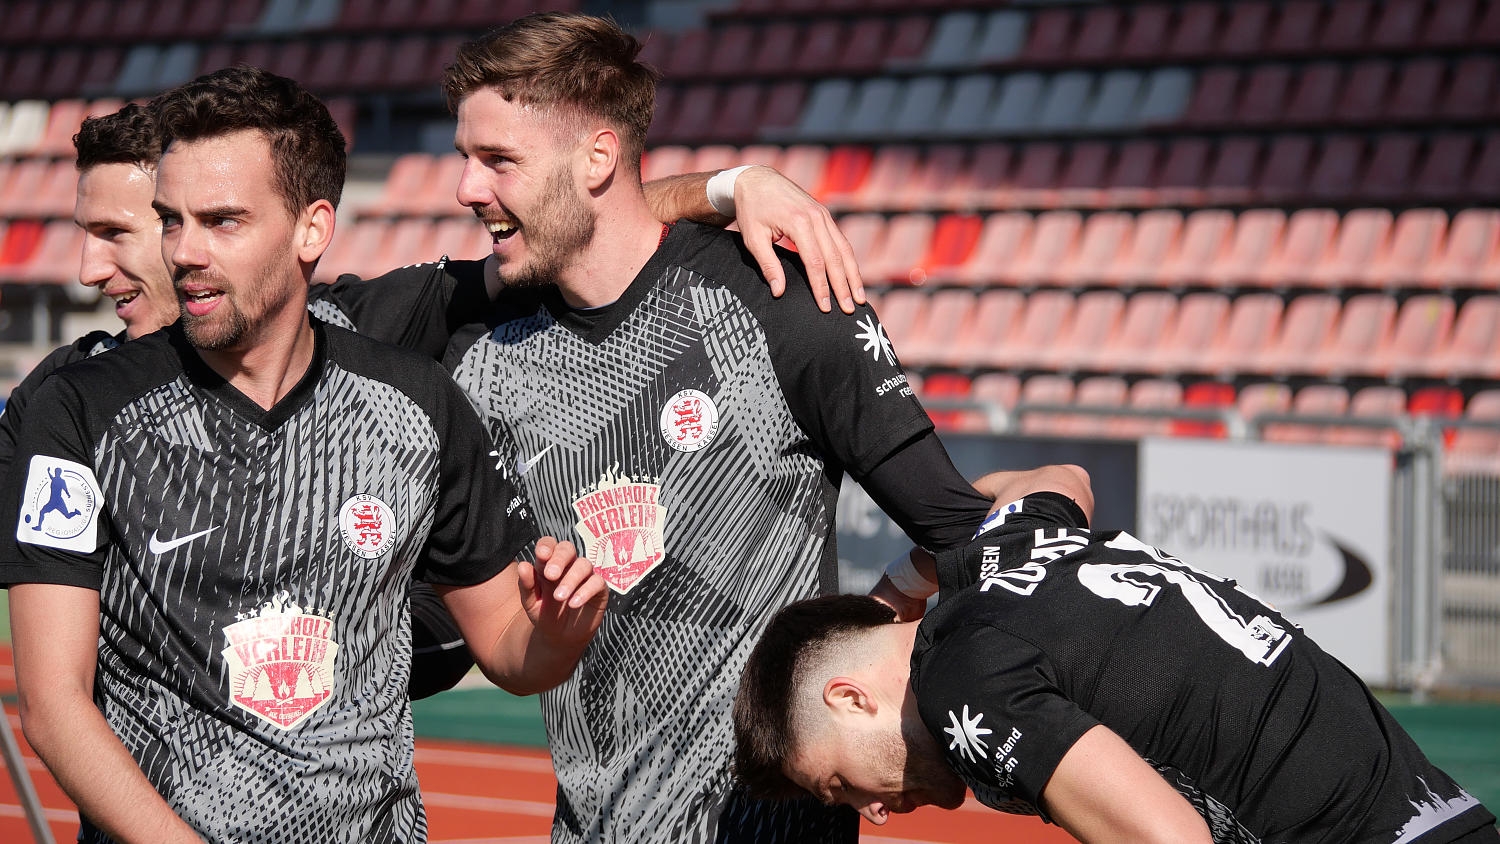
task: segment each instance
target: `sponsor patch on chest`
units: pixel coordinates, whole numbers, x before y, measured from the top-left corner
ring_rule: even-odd
[[[586,492],[573,501],[573,508],[578,517],[575,527],[584,543],[586,556],[613,590],[625,594],[665,558],[664,531],[668,510],[660,501],[660,484],[607,473],[592,491]]]
[[[255,612],[223,628],[228,645],[222,650],[229,677],[230,699],[233,704],[282,729],[293,728],[326,703],[332,695],[336,683],[335,658],[340,645],[333,639],[334,624],[332,620],[306,611],[291,601],[288,593],[282,593]]]
[[[662,436],[670,447],[682,452],[696,452],[708,446],[717,432],[719,421],[718,409],[711,398],[703,392],[689,389],[678,392],[667,401],[660,414],[660,427]]]

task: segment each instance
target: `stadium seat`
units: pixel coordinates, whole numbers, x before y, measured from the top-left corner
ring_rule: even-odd
[[[824,139],[841,135],[846,124],[848,112],[855,93],[854,83],[847,79],[833,78],[818,81],[813,87],[806,104],[801,111],[801,117],[797,124],[796,135],[803,139]]]
[[[1108,338],[1096,343],[1087,344],[1072,357],[1072,363],[1080,369],[1125,372],[1150,370],[1150,361],[1155,351],[1167,335],[1177,310],[1177,296],[1164,291],[1142,291],[1132,294],[1127,300],[1116,331]]]
[[[16,44],[35,43],[42,20],[44,9],[43,0],[17,0],[7,4],[5,26],[0,28],[0,44]]]
[[[458,154],[451,152],[434,157],[430,177],[423,190],[412,198],[414,213],[434,217],[456,216],[468,219],[473,212],[458,203],[454,192],[464,169],[464,161]]]
[[[1125,61],[1155,61],[1162,53],[1169,42],[1174,8],[1169,4],[1157,2],[1131,4],[1129,20],[1118,46],[1118,58]]]
[[[1144,379],[1131,385],[1126,406],[1135,410],[1163,411],[1162,415],[1153,417],[1135,416],[1121,416],[1108,419],[1103,435],[1116,438],[1135,439],[1170,435],[1172,420],[1166,412],[1180,407],[1183,399],[1183,388],[1177,381],[1162,379]]]
[[[868,176],[874,154],[870,147],[859,145],[847,144],[834,147],[830,150],[824,166],[822,178],[819,183],[805,186],[809,191],[819,196],[831,209],[846,205],[849,195],[858,190]]]
[[[1496,349],[1500,347],[1500,295],[1476,295],[1465,301],[1460,308],[1448,343],[1431,359],[1428,374],[1449,378],[1480,377],[1494,377]]]
[[[652,181],[667,176],[690,172],[694,153],[691,148],[681,145],[664,145],[648,148],[643,156],[642,165],[642,181]],[[392,178],[396,175],[397,169],[410,157],[410,153],[398,159],[392,170]],[[407,166],[414,167],[418,166],[418,161],[414,160]]]
[[[1165,67],[1152,70],[1148,72],[1142,85],[1143,89],[1135,115],[1138,125],[1142,128],[1152,128],[1174,124],[1182,120],[1193,92],[1194,78],[1192,71],[1178,67]]]
[[[1068,64],[1098,64],[1107,63],[1115,59],[1118,47],[1124,37],[1125,15],[1120,7],[1109,5],[1096,5],[1082,9],[1076,32],[1068,49]]]
[[[927,14],[911,14],[895,19],[891,23],[887,41],[879,58],[881,64],[895,68],[910,67],[919,61],[926,51],[933,23],[932,17]],[[895,11],[906,11],[905,6],[899,6]],[[901,0],[890,0],[895,4]]]
[[[1334,112],[1335,119],[1342,123],[1362,125],[1379,121],[1388,101],[1393,72],[1391,63],[1383,60],[1369,60],[1356,63],[1346,76],[1344,89]]]
[[[920,138],[925,136],[938,121],[947,91],[947,80],[937,76],[922,76],[909,79],[902,85],[890,119],[887,125],[874,127],[871,135],[902,138]]]
[[[1282,4],[1268,38],[1267,53],[1279,56],[1301,56],[1313,52],[1320,29],[1325,5],[1318,0],[1290,0]]]
[[[1077,296],[1071,317],[1051,339],[1036,351],[1035,360],[1043,369],[1077,370],[1091,359],[1092,352],[1100,346],[1110,343],[1118,329],[1125,306],[1124,294],[1116,290],[1092,290]]]
[[[894,289],[883,294],[880,301],[879,317],[881,324],[894,346],[898,354],[904,357],[907,345],[911,342],[917,325],[925,314],[929,297],[926,292],[912,289]]]
[[[1467,194],[1471,160],[1474,156],[1475,139],[1468,134],[1444,133],[1431,138],[1428,143],[1424,159],[1412,182],[1411,193],[1415,201],[1430,202],[1452,202]]]
[[[1430,16],[1424,0],[1385,0],[1375,21],[1367,45],[1379,50],[1403,50],[1414,46],[1420,33],[1422,24]]]
[[[433,157],[426,153],[408,153],[399,156],[391,166],[378,198],[361,210],[363,215],[374,216],[400,216],[416,212],[411,200],[423,194],[432,177]]]
[[[665,62],[661,69],[665,78],[685,81],[697,81],[708,75],[713,51],[712,34],[704,29],[694,28],[677,34],[673,42],[671,51],[665,55]]]
[[[1263,64],[1254,67],[1246,77],[1233,120],[1236,125],[1259,127],[1271,126],[1279,124],[1287,107],[1293,79],[1293,71],[1289,66],[1282,64]]]
[[[1279,333],[1283,309],[1282,297],[1268,293],[1257,293],[1236,297],[1221,328],[1207,335],[1205,346],[1198,346],[1187,360],[1177,359],[1172,371],[1199,371],[1219,375],[1251,370],[1251,362],[1261,360]],[[1178,321],[1179,333],[1184,322],[1188,303],[1185,299]]]
[[[972,147],[972,154],[965,168],[943,193],[942,207],[960,210],[967,210],[1002,207],[1015,201],[1016,175],[1020,165],[1012,165],[1017,157],[1012,146],[1002,143],[982,143]],[[1037,168],[1031,175],[1036,179],[1038,174],[1055,173],[1056,160],[1042,161],[1034,155],[1028,163]]]
[[[1098,80],[1097,88],[1089,97],[1085,112],[1077,125],[1078,129],[1089,132],[1115,132],[1134,127],[1141,122],[1137,112],[1144,81],[1142,74],[1133,70],[1116,69],[1105,72]],[[1045,132],[1049,127],[1045,110],[1040,124]]]
[[[1443,210],[1432,208],[1418,208],[1404,211],[1397,217],[1390,235],[1388,248],[1366,269],[1364,280],[1367,284],[1390,289],[1421,285],[1422,269],[1432,264],[1441,256],[1448,225],[1448,216]]]
[[[732,23],[717,28],[704,70],[706,74],[719,78],[737,78],[751,62],[756,53],[756,27],[743,23]]]
[[[1289,217],[1284,237],[1280,241],[1280,246],[1260,268],[1258,281],[1262,287],[1282,287],[1306,283],[1313,269],[1331,247],[1339,224],[1338,214],[1329,208],[1299,209]]]
[[[1240,71],[1232,67],[1216,66],[1198,71],[1195,88],[1182,115],[1183,124],[1191,127],[1208,128],[1218,128],[1232,125],[1236,118],[1235,107],[1239,100]]]
[[[1272,139],[1253,194],[1259,200],[1273,205],[1293,202],[1306,195],[1315,149],[1315,140],[1306,136],[1280,136]]]
[[[1349,395],[1345,387],[1332,384],[1313,384],[1298,390],[1289,409],[1290,415],[1314,417],[1337,417],[1345,415],[1348,411]],[[1265,425],[1262,430],[1262,439],[1271,442],[1296,443],[1317,443],[1326,441],[1328,430],[1327,423],[1320,422],[1313,424],[1275,423]]]
[[[69,218],[47,222],[41,232],[40,238],[28,259],[6,272],[10,277],[23,282],[64,285],[73,283],[77,278],[78,264],[74,257],[80,254],[83,244],[84,233]]]
[[[1025,285],[1055,283],[1056,269],[1075,250],[1083,219],[1077,212],[1058,210],[1045,212],[1036,217],[1034,229],[1026,250],[1002,270],[1001,278]]]
[[[838,220],[838,225],[848,241],[860,266],[864,267],[884,234],[885,220],[882,215],[873,213],[848,214]]]
[[[386,72],[385,84],[400,90],[410,90],[432,86],[432,77],[427,76],[430,51],[437,47],[438,42],[424,35],[403,35],[395,39],[393,49],[389,57]]]
[[[1401,388],[1388,385],[1375,385],[1360,389],[1353,394],[1349,402],[1348,413],[1351,417],[1373,421],[1382,420],[1392,420],[1392,427],[1379,428],[1344,426],[1333,426],[1324,433],[1323,441],[1336,445],[1378,447],[1394,450],[1400,447],[1402,440],[1399,430],[1394,426],[1405,414],[1406,394]]]
[[[37,180],[30,187],[18,192],[7,206],[10,212],[23,217],[31,217],[45,220],[59,218],[71,220],[76,199],[76,189],[79,175],[72,161],[65,159],[54,160],[32,159],[38,163]],[[68,253],[53,253],[54,256]]]
[[[1033,142],[1024,146],[1010,178],[996,182],[983,178],[976,167],[976,191],[983,204],[998,207],[1052,207],[1058,204],[1057,186],[1060,181],[1064,158],[1064,148],[1060,143],[1046,142]]]
[[[1341,53],[1368,49],[1373,12],[1373,0],[1336,0],[1330,9],[1319,39],[1318,49],[1326,53]]]
[[[834,197],[827,197],[827,203],[832,210],[894,210],[903,211],[914,210],[918,207],[905,187],[920,170],[922,152],[918,147],[911,145],[895,144],[882,146],[875,152],[869,167],[868,175],[860,186],[841,199]]]
[[[370,260],[376,265],[387,268],[404,266],[436,259],[441,256],[432,253],[436,225],[429,220],[408,218],[395,221],[375,254]]]
[[[922,379],[918,395],[928,405],[926,409],[936,428],[941,431],[954,431],[977,432],[988,430],[985,415],[977,410],[959,409],[944,409],[936,406],[937,402],[944,400],[970,401],[972,394],[972,383],[965,374],[943,372],[927,375]]]
[[[1066,60],[1074,37],[1075,21],[1072,8],[1040,9],[1032,14],[1028,38],[1020,56],[1021,61],[1034,65],[1057,64]]]
[[[1070,293],[1058,290],[1039,290],[1028,295],[1012,331],[1003,335],[996,335],[991,339],[992,346],[988,361],[989,365],[1011,369],[1024,369],[1037,368],[1048,356],[1048,347],[1053,345],[1072,317],[1075,297]]]
[[[1456,418],[1462,415],[1464,410],[1464,398],[1462,392],[1456,387],[1445,385],[1431,385],[1419,388],[1413,392],[1405,409],[1411,416],[1418,416],[1448,418]]]
[[[796,144],[785,148],[781,162],[778,168],[788,178],[800,185],[820,186],[826,167],[829,151],[825,146],[813,144]]]
[[[723,95],[713,129],[713,135],[723,142],[740,144],[753,141],[760,126],[760,119],[766,87],[752,81],[730,85]]]
[[[1415,176],[1423,139],[1419,135],[1402,133],[1382,135],[1376,143],[1354,193],[1363,200],[1384,203],[1399,203],[1408,199]]]
[[[1184,4],[1180,7],[1176,24],[1168,41],[1163,58],[1171,60],[1196,60],[1212,56],[1219,40],[1222,4],[1213,0],[1199,0]]]
[[[1114,164],[1103,182],[1099,202],[1105,206],[1147,206],[1153,203],[1157,172],[1162,146],[1153,140],[1129,140],[1120,145]]]
[[[951,134],[957,129],[978,130],[1002,137],[1028,134],[1035,130],[1039,110],[1046,94],[1053,88],[1048,79],[1037,73],[1022,72],[1006,75],[1001,82],[992,106],[973,94],[965,95],[963,88],[975,77],[964,77],[960,79],[942,127]],[[961,97],[971,102],[970,107],[980,108],[978,114],[966,116],[964,120],[955,123]],[[1084,74],[1075,73],[1071,76],[1076,80]],[[1070,87],[1078,87],[1074,81]]]
[[[919,168],[901,194],[900,205],[918,208],[937,208],[957,210],[971,210],[979,207],[973,189],[974,182],[968,146],[959,144],[939,144],[928,146]],[[998,146],[1008,160],[1009,148],[1003,144]]]
[[[1124,379],[1116,376],[1092,376],[1083,379],[1078,383],[1074,395],[1073,405],[1102,411],[1123,408],[1127,402],[1129,389]],[[1112,417],[1099,413],[1060,415],[1054,419],[1051,434],[1082,438],[1097,438],[1107,434]]]
[[[434,255],[445,255],[459,259],[469,259],[484,258],[491,253],[491,239],[487,231],[473,219],[452,217],[439,221],[433,230],[424,260],[432,260]]]
[[[1053,374],[1038,374],[1025,380],[1017,403],[1018,409],[1028,405],[1071,405],[1075,389],[1073,381],[1065,376]],[[1036,436],[1066,436],[1059,428],[1059,414],[1055,412],[1028,412],[1021,415],[1019,429],[1024,434]]]
[[[1365,283],[1369,271],[1386,250],[1393,223],[1392,212],[1383,208],[1358,208],[1346,213],[1341,221],[1331,249],[1325,252],[1323,259],[1311,268],[1307,279],[1315,285],[1336,288]]]
[[[1022,313],[1026,307],[1026,299],[1019,291],[1007,289],[992,289],[979,293],[974,317],[952,338],[949,354],[962,360],[993,368],[1009,368],[1011,364],[1004,354],[1005,339],[1015,331]]]
[[[937,291],[928,295],[928,303],[923,320],[915,327],[912,335],[899,350],[903,363],[920,367],[972,365],[973,361],[954,355],[954,341],[963,335],[969,323],[975,318],[976,302],[974,293],[967,290],[949,289]]]
[[[1467,195],[1475,201],[1482,203],[1492,203],[1495,197],[1500,195],[1500,131],[1491,131],[1485,136],[1477,153],[1468,176],[1468,186]]]
[[[1089,216],[1083,225],[1078,246],[1055,271],[1050,283],[1068,287],[1096,284],[1102,281],[1107,270],[1133,237],[1133,216],[1122,212],[1101,212]]]
[[[807,96],[807,87],[804,82],[793,80],[772,85],[762,106],[759,136],[768,138],[787,135],[796,124]]]
[[[776,21],[766,25],[762,30],[758,48],[751,58],[747,69],[749,73],[758,76],[770,76],[783,75],[793,71],[795,60],[800,51],[804,27],[788,21]]]
[[[1452,296],[1432,294],[1422,294],[1406,300],[1401,306],[1389,339],[1372,357],[1371,370],[1389,378],[1398,379],[1427,373],[1429,361],[1447,344],[1454,325],[1456,306]]]
[[[876,140],[890,133],[899,99],[903,97],[906,81],[890,77],[873,77],[861,81],[856,87],[852,102],[841,131],[842,137],[858,140]]]
[[[885,233],[866,260],[860,262],[861,274],[872,283],[915,284],[925,281],[925,271],[915,265],[927,252],[937,222],[931,213],[911,212],[894,216],[887,223]]]
[[[1196,210],[1186,218],[1177,249],[1170,253],[1156,272],[1156,283],[1171,286],[1182,286],[1204,283],[1209,269],[1227,246],[1234,223],[1233,212],[1216,210]]]
[[[1272,17],[1272,4],[1268,2],[1238,2],[1229,7],[1227,21],[1219,32],[1220,36],[1212,52],[1215,55],[1235,57],[1256,57],[1264,52]]]
[[[1227,137],[1216,143],[1212,166],[1204,180],[1201,199],[1205,204],[1244,204],[1252,198],[1262,152],[1261,140],[1253,137]]]
[[[1426,48],[1442,48],[1460,46],[1469,42],[1474,32],[1473,25],[1476,21],[1476,13],[1485,0],[1445,0],[1435,3],[1425,18],[1425,26],[1420,27],[1419,45]]]
[[[36,220],[16,220],[6,224],[0,221],[0,274],[13,277],[19,268],[30,261],[42,239],[44,224]]]
[[[36,91],[39,96],[49,101],[76,95],[79,89],[79,82],[88,54],[88,50],[60,48],[54,51],[45,75]]]
[[[1205,278],[1208,283],[1221,287],[1235,287],[1260,284],[1261,271],[1277,248],[1286,226],[1286,214],[1279,209],[1256,208],[1240,212],[1236,217],[1229,245],[1205,270]]]
[[[1105,192],[1103,187],[1110,172],[1114,148],[1111,143],[1100,141],[1081,141],[1073,144],[1068,154],[1066,164],[1059,175],[1051,199],[1058,205],[1068,207],[1096,207],[1103,204]]]
[[[1384,120],[1406,123],[1425,123],[1433,118],[1441,100],[1448,71],[1447,62],[1441,59],[1429,58],[1406,62],[1400,69],[1384,111]]]
[[[1351,375],[1382,375],[1375,368],[1376,357],[1390,342],[1398,308],[1394,296],[1383,293],[1366,293],[1351,297],[1343,306],[1333,333],[1314,358],[1307,362],[1307,368],[1321,374],[1336,377]]]
[[[1495,115],[1495,99],[1500,87],[1500,60],[1490,54],[1463,58],[1455,65],[1446,93],[1437,103],[1437,113],[1440,118],[1450,121],[1473,121],[1482,120]]]
[[[993,67],[1007,64],[1019,57],[1026,45],[1029,17],[1025,12],[1013,9],[997,9],[989,12],[986,16],[972,56],[972,63],[982,67]]]
[[[1500,246],[1500,210],[1488,208],[1462,210],[1452,219],[1441,256],[1423,267],[1421,277],[1424,286],[1446,288],[1480,286],[1487,262],[1497,260],[1497,250]]]
[[[911,283],[924,284],[940,279],[952,279],[970,257],[983,229],[984,219],[977,214],[945,214],[939,217],[931,236],[929,248],[911,274]]]
[[[1286,384],[1274,382],[1253,382],[1241,387],[1234,407],[1240,417],[1252,426],[1256,425],[1259,417],[1270,415],[1284,415],[1290,412],[1293,392]]]
[[[891,38],[890,24],[881,17],[863,17],[855,20],[837,56],[835,72],[844,74],[859,75],[874,73],[880,69],[887,56],[887,45]]]
[[[690,145],[715,140],[716,118],[721,90],[718,85],[711,83],[687,85],[683,90],[670,123],[665,130],[664,138],[669,139],[673,142]]]
[[[980,375],[974,379],[971,395],[975,398],[1000,408],[1008,412],[1018,403],[1021,388],[1020,380],[1015,374],[1000,372],[991,372]]]
[[[1347,199],[1351,194],[1365,165],[1365,145],[1363,137],[1338,135],[1325,138],[1318,152],[1307,180],[1305,195],[1317,202],[1334,202]],[[1268,170],[1277,164],[1274,158],[1267,165]]]
[[[1233,386],[1227,383],[1211,381],[1201,381],[1188,385],[1184,390],[1182,407],[1201,411],[1214,410],[1227,410],[1233,408],[1236,396]],[[1170,422],[1169,431],[1172,436],[1185,437],[1222,438],[1227,435],[1227,426],[1223,421],[1179,418]]]
[[[836,73],[840,49],[848,35],[843,20],[820,20],[807,24],[800,51],[793,56],[791,67],[796,74],[807,76],[819,76]]]
[[[143,95],[150,96],[158,91],[155,87],[156,71],[161,55],[161,47],[149,44],[139,44],[129,48],[112,92],[125,97]]]
[[[986,217],[979,239],[965,263],[955,271],[953,280],[959,283],[976,286],[1005,281],[1014,282],[1014,277],[1008,271],[1017,261],[1029,242],[1033,225],[1032,215],[1021,212],[992,213]]]
[[[1339,97],[1343,75],[1343,65],[1328,60],[1307,65],[1298,73],[1283,115],[1286,124],[1300,126],[1322,126],[1330,120]]]
[[[1176,247],[1182,228],[1182,214],[1172,209],[1152,209],[1137,216],[1130,241],[1106,268],[1102,279],[1105,283],[1128,287],[1154,283],[1157,270]]]
[[[1500,388],[1480,390],[1470,398],[1463,417],[1469,421],[1490,423],[1491,427],[1461,427],[1456,429],[1450,446],[1444,456],[1444,472],[1450,476],[1475,474],[1500,475]]]
[[[1338,297],[1329,294],[1316,293],[1299,296],[1291,300],[1286,309],[1279,333],[1268,350],[1240,363],[1242,368],[1251,371],[1265,373],[1301,373],[1316,372],[1313,363],[1331,341],[1340,312]]]
[[[1169,142],[1166,154],[1160,168],[1156,190],[1156,202],[1167,205],[1196,205],[1202,203],[1210,157],[1214,149],[1213,142],[1203,138],[1179,138]]]
[[[79,76],[77,88],[69,96],[101,97],[109,95],[113,89],[114,82],[126,52],[121,47],[92,47],[87,50],[87,61]]]
[[[982,20],[979,12],[970,10],[953,10],[942,13],[938,18],[921,61],[922,66],[931,70],[953,70],[971,67],[976,63],[974,57]]]

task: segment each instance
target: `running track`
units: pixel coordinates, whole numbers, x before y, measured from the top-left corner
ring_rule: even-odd
[[[555,794],[555,779],[545,751],[470,743],[418,740],[416,764],[429,819],[430,841],[434,844],[547,844]],[[860,839],[867,844],[967,844],[997,840],[1042,844],[1064,844],[1074,839],[1033,819],[999,815],[971,801],[954,813],[930,809],[892,818],[883,828],[865,824]],[[53,835],[58,842],[74,841],[78,827],[76,811],[23,740],[26,765],[45,808]],[[9,777],[0,775],[0,842],[19,844],[31,841],[29,829]],[[13,703],[14,681],[7,647],[0,645],[0,695],[12,703],[6,707],[7,719],[19,739],[20,730]]]

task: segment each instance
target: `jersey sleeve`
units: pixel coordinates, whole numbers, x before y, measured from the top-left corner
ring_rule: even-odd
[[[27,410],[28,423],[21,430],[13,462],[0,481],[0,513],[6,514],[9,528],[0,537],[0,582],[7,586],[18,583],[49,583],[99,589],[109,534],[108,505],[94,471],[91,436],[79,387],[64,375],[49,378],[37,388]]]
[[[973,536],[976,527],[984,518],[992,502],[981,494],[958,472],[935,432],[929,430],[901,446],[866,476],[861,483],[872,499],[914,542],[930,550],[944,549],[963,544]]]
[[[88,349],[111,339],[107,333],[95,331],[72,344],[55,349],[39,362],[13,390],[0,414],[0,477],[8,477],[12,460],[15,454],[19,436],[19,424],[33,395],[41,383],[62,367],[89,356]]]
[[[499,452],[465,394],[434,364],[434,376],[440,396],[441,475],[437,513],[418,577],[428,583],[458,586],[479,584],[496,575],[539,537],[534,515],[513,473],[514,455]]]
[[[1088,526],[1087,516],[1071,498],[1056,492],[1039,492],[1030,494],[999,509],[985,517],[970,542],[944,550],[936,555],[938,576],[943,595],[949,595],[979,580],[987,549],[1002,538],[1020,535],[1030,536],[1038,529],[1073,528],[1085,530]]]
[[[435,262],[404,267],[368,280],[347,273],[331,284],[310,286],[309,291],[309,309],[326,321],[348,327],[366,336],[421,353],[440,361],[454,329],[472,320],[488,306],[488,296],[483,286],[483,261],[454,261],[444,258]]]
[[[966,624],[942,633],[934,643],[913,655],[912,674],[920,715],[950,764],[984,804],[1004,812],[1045,815],[1040,806],[1045,787],[1065,754],[1098,721],[1062,695],[1054,680],[1055,672],[1047,656],[1022,638],[986,624]]]

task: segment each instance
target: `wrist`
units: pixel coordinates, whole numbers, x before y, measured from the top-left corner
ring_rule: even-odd
[[[925,600],[937,592],[940,585],[928,579],[916,568],[909,552],[899,556],[888,565],[884,572],[896,589],[908,597],[921,600]]]
[[[756,165],[742,165],[720,171],[708,179],[706,187],[707,200],[716,212],[731,219],[736,216],[736,204],[734,194],[734,189],[737,178],[745,170]]]

